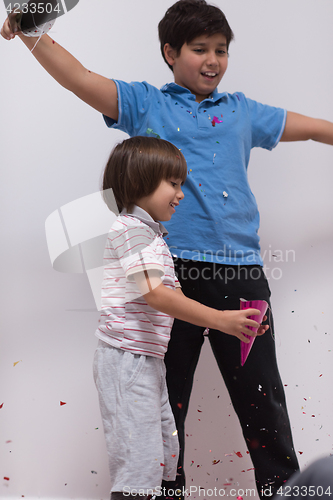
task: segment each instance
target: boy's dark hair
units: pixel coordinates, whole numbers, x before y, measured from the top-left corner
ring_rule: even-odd
[[[164,47],[167,42],[174,48],[179,56],[182,47],[185,43],[189,44],[197,37],[204,35],[210,36],[219,33],[223,34],[226,38],[228,48],[230,43],[234,36],[232,31],[224,14],[219,8],[209,4],[204,0],[180,0],[168,9],[164,17],[160,22],[158,26],[159,36],[162,55],[171,70],[173,69],[166,60],[164,53]]]
[[[122,143],[115,146],[110,156],[104,172],[103,183],[103,196],[105,201],[111,210],[115,208],[111,202],[114,195],[119,212],[124,208],[128,209],[140,199],[153,193],[162,181],[171,178],[180,179],[184,182],[187,175],[187,166],[186,161],[183,155],[176,146],[167,141],[151,137],[138,136],[124,140]],[[109,196],[112,192],[113,196]]]

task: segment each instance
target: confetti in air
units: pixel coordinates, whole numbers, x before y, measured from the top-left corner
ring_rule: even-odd
[[[68,403],[60,401],[60,406],[66,405]]]

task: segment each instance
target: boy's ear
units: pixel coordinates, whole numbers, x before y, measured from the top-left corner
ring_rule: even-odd
[[[164,54],[167,61],[170,66],[173,66],[175,62],[177,55],[177,51],[168,43],[167,42],[164,46]]]

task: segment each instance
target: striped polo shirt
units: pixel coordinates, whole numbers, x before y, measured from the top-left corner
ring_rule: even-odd
[[[137,354],[146,355],[163,358],[167,348],[173,322],[173,318],[150,307],[141,294],[137,286],[133,275],[138,272],[146,270],[157,270],[164,285],[174,291],[180,285],[175,275],[173,261],[168,247],[163,238],[167,233],[163,225],[153,220],[148,213],[135,205],[130,214],[125,210],[118,216],[108,235],[104,256],[104,274],[102,286],[102,308],[100,325],[96,332],[96,336],[103,341],[117,348]]]

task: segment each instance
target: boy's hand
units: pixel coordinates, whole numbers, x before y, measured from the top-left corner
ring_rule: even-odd
[[[261,336],[262,335],[269,329],[269,325],[265,325],[261,324],[257,332],[257,336]],[[265,315],[263,318],[263,322],[267,320],[267,316]]]
[[[17,33],[15,33],[12,31],[9,19],[9,17],[7,17],[1,29],[1,36],[7,40],[11,40],[15,37]]]
[[[259,310],[250,308],[242,311],[236,310],[231,310],[221,311],[221,325],[220,330],[228,334],[238,337],[242,341],[246,343],[251,341],[243,335],[245,334],[251,336],[263,335],[267,331],[269,327],[268,325],[261,325],[254,320],[248,318],[248,316],[253,316],[261,314]],[[256,332],[252,331],[247,327],[253,327],[258,331]],[[267,319],[266,315],[263,320]]]

